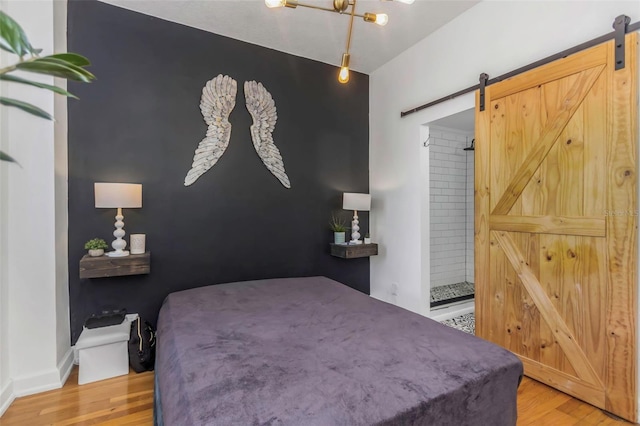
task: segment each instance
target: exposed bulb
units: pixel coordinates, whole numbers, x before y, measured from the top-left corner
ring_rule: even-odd
[[[394,0],[400,2],[407,4],[411,4],[414,3],[415,0]]]
[[[376,14],[376,17],[375,22],[377,25],[384,26],[387,24],[389,19],[387,14],[381,13],[380,14]]]
[[[350,57],[349,53],[344,53],[342,56],[339,75],[338,77],[338,81],[343,84],[348,82],[349,80],[349,71]]]
[[[265,0],[265,3],[267,7],[271,8],[284,7],[286,3],[286,0]]]
[[[349,80],[349,68],[347,67],[341,67],[339,74],[339,76],[338,81],[343,84],[347,83]]]

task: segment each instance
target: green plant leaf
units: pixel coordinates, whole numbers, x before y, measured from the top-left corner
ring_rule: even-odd
[[[38,60],[27,62],[23,62],[16,65],[17,69],[26,71],[54,76],[77,81],[89,82],[96,78],[87,71],[68,63],[61,63],[54,59],[47,60],[39,59]]]
[[[87,250],[108,249],[108,246],[104,240],[100,238],[93,238],[85,243],[84,248]]]
[[[21,78],[16,76],[6,74],[4,75],[0,75],[0,80],[10,81],[13,82],[20,83],[33,86],[40,88],[46,89],[65,96],[74,98],[78,99],[76,96],[65,90],[59,87],[42,83],[32,81]]]
[[[53,118],[50,114],[43,110],[35,106],[18,100],[0,97],[0,104],[7,106],[12,106],[20,109],[24,111],[42,118],[47,118],[45,119],[53,120]]]
[[[0,151],[0,161],[12,162],[18,164],[20,167],[20,165],[14,158],[7,154],[2,151]]]
[[[56,54],[45,57],[46,58],[53,58],[61,60],[80,67],[91,65],[90,61],[85,57],[81,55],[74,53],[59,53],[61,54]]]
[[[24,31],[17,22],[0,10],[0,48],[22,57],[29,53],[37,53],[37,50],[32,47]]]
[[[32,62],[47,63],[54,63],[62,65],[67,67],[87,77],[89,79],[94,81],[95,77],[92,73],[85,69],[81,66],[75,65],[72,63],[55,57],[52,55],[48,56],[36,59],[36,60]]]

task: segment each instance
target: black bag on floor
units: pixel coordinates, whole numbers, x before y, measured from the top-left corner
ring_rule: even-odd
[[[155,330],[149,322],[145,321],[144,325],[139,317],[131,323],[130,338],[128,344],[129,359],[131,368],[137,373],[154,370],[155,358]]]

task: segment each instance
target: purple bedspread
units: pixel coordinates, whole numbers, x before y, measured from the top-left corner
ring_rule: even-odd
[[[515,355],[493,344],[392,305],[376,300],[328,278],[327,277],[261,280],[203,287],[169,294],[159,315],[156,371],[165,425],[399,425],[516,425],[516,391],[522,374],[522,364]]]

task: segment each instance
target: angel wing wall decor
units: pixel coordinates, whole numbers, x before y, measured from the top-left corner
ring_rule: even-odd
[[[201,112],[208,127],[205,138],[200,142],[194,154],[192,166],[185,178],[184,185],[188,186],[194,183],[198,178],[212,167],[221,157],[229,144],[232,126],[228,120],[229,116],[235,105],[237,90],[237,82],[229,76],[219,75],[208,82],[203,89],[200,105]]]
[[[289,179],[286,173],[282,157],[274,142],[272,134],[274,130],[277,119],[277,115],[275,103],[270,93],[266,90],[262,84],[255,81],[248,81],[244,83],[244,89],[247,109],[252,117],[253,123],[250,129],[254,148],[264,164],[271,173],[287,188],[291,187]]]

